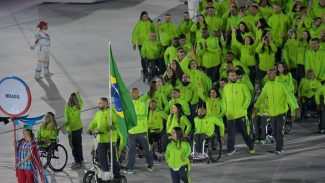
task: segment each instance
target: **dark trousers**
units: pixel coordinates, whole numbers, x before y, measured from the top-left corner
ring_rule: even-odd
[[[290,72],[291,72],[293,78],[297,80],[297,68],[290,68]]]
[[[169,142],[170,142],[170,140],[171,134],[165,133],[165,134],[161,136],[162,150],[162,152],[165,152]]]
[[[299,84],[302,79],[305,75],[305,66],[300,64],[297,64],[296,73],[296,78],[298,86],[299,86]]]
[[[162,132],[150,132],[148,133],[149,137],[149,142],[151,146],[152,146],[155,141],[157,144],[157,148],[158,152],[163,152],[160,150],[162,150],[160,142],[161,140]]]
[[[284,136],[284,128],[286,120],[286,113],[275,116],[272,116],[271,119],[270,119],[273,132],[273,136],[275,140],[276,144],[276,151],[281,151],[283,150],[284,142],[283,140]]]
[[[189,165],[185,165],[183,166],[177,171],[174,170],[170,168],[169,171],[170,169],[170,174],[172,179],[172,183],[180,183],[181,181],[185,183],[188,183],[189,181],[189,174],[190,170],[189,169]]]
[[[254,120],[255,137],[255,140],[265,140],[266,138],[266,132],[267,118],[269,117],[265,116],[256,116]]]
[[[97,146],[99,161],[99,163],[101,167],[101,170],[106,172],[109,171],[109,159],[107,158],[110,158],[110,143],[98,143],[98,148]],[[119,165],[117,161],[116,150],[116,145],[117,144],[113,143],[113,171],[114,177],[119,177],[120,175],[120,169]]]
[[[321,130],[325,130],[325,110],[322,110],[320,114],[320,120],[319,129]]]
[[[247,146],[248,146],[250,150],[253,149],[254,149],[254,144],[250,136],[250,125],[248,121],[245,117],[243,117],[236,119],[232,120],[228,120],[228,133],[227,148],[227,152],[230,152],[234,150],[235,149],[234,144],[235,146],[235,142],[236,134],[237,130],[239,130],[241,133]]]
[[[136,144],[139,144],[143,149],[143,151],[145,151],[146,160],[148,164],[148,168],[149,166],[151,168],[153,165],[153,158],[152,151],[150,151],[149,146],[148,140],[147,133],[142,133],[138,134],[129,134],[128,139],[129,150],[128,165],[128,169],[133,170],[135,162],[136,150]]]
[[[203,134],[196,134],[194,135],[195,145],[195,152],[202,153],[203,153],[203,142],[207,137],[207,135]]]
[[[248,67],[250,71],[250,75],[249,76],[250,80],[254,87],[255,89],[255,83],[256,71],[255,66],[248,66]]]
[[[260,87],[261,89],[261,83],[264,77],[266,76],[267,72],[266,71],[258,70],[258,74],[257,78],[259,81]]]
[[[73,131],[72,132],[68,134],[69,142],[70,146],[72,150],[72,154],[74,158],[75,163],[80,163],[84,160],[83,156],[82,143],[82,135],[81,137],[82,131],[83,130],[81,127],[81,129]]]
[[[210,79],[211,79],[212,83],[215,83],[219,78],[219,65],[217,66],[211,67],[209,68],[205,68],[205,72]]]

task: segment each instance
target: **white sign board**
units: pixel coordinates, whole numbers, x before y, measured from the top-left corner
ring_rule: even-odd
[[[12,76],[4,78],[0,82],[0,110],[5,114],[11,117],[16,117],[24,115],[28,110],[30,106],[31,102],[31,94],[29,89],[26,83],[22,80],[17,77],[13,76]]]

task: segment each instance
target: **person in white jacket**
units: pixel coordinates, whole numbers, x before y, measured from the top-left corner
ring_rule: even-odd
[[[42,21],[38,23],[37,28],[39,28],[39,30],[37,34],[35,35],[35,39],[36,39],[33,46],[31,46],[31,49],[35,49],[36,50],[37,60],[38,58],[37,66],[35,72],[35,79],[38,80],[42,79],[41,74],[43,69],[43,71],[44,76],[49,76],[53,75],[53,74],[49,72],[49,63],[50,43],[50,37],[48,31],[47,33],[48,27],[48,23],[44,22],[46,21]]]

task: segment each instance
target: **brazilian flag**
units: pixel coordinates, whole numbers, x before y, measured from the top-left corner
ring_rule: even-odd
[[[113,97],[114,98],[115,108],[117,115],[118,126],[118,130],[120,134],[121,139],[120,143],[120,147],[123,148],[126,144],[127,142],[128,130],[135,126],[136,126],[136,122],[137,120],[134,105],[131,96],[122,79],[117,68],[114,57],[112,51],[111,45],[109,43],[109,55],[108,60],[110,72],[111,97]]]

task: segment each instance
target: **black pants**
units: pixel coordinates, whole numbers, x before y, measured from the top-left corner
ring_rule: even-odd
[[[255,137],[255,140],[265,140],[266,138],[266,132],[267,118],[269,117],[265,116],[256,116],[254,120]]]
[[[83,130],[81,127],[81,129],[73,131],[72,132],[68,134],[69,142],[70,146],[72,150],[72,154],[74,158],[75,163],[80,163],[84,160],[83,156],[82,143],[82,135],[81,137],[82,131]]]
[[[296,81],[297,79],[297,68],[290,68],[290,73],[291,71],[292,76]]]
[[[321,130],[325,130],[325,110],[322,110],[320,114],[320,120],[319,129]]]
[[[300,64],[297,64],[296,73],[296,78],[298,87],[300,83],[300,82],[305,75],[305,66]]]
[[[259,80],[260,88],[262,88],[261,85],[263,78],[266,76],[267,72],[266,71],[258,70],[258,74],[257,79]]]
[[[250,150],[254,149],[254,143],[253,143],[248,130],[250,130],[250,125],[248,121],[247,121],[245,117],[243,117],[236,119],[232,120],[228,120],[228,133],[227,148],[227,152],[232,152],[235,148],[234,146],[235,144],[236,133],[238,129],[241,133],[247,146],[248,146]]]
[[[250,80],[254,87],[255,89],[255,83],[256,71],[255,66],[248,66],[248,67],[250,71],[250,75],[249,76]]]
[[[141,133],[139,134],[129,134],[128,139],[129,151],[128,164],[128,168],[129,170],[133,170],[135,162],[136,148],[137,142],[142,147],[145,152],[146,160],[148,164],[149,165],[147,166],[151,168],[153,165],[153,158],[152,151],[150,151],[149,146],[148,140],[147,133]]]
[[[166,133],[161,136],[162,151],[163,152],[165,152],[169,142],[170,142],[170,140],[171,134]]]
[[[170,169],[170,174],[172,179],[172,183],[180,183],[181,181],[185,183],[188,183],[189,181],[189,174],[190,170],[189,169],[189,165],[185,165],[183,166],[177,171],[174,170],[170,168],[169,171]]]
[[[210,79],[211,79],[212,83],[215,83],[219,78],[219,65],[217,66],[211,67],[209,68],[205,68],[205,72]]]
[[[207,135],[203,134],[196,134],[194,135],[195,145],[195,152],[199,153],[203,153],[203,142],[207,137]]]
[[[101,170],[105,172],[109,171],[109,159],[107,158],[110,158],[110,143],[98,143],[98,148],[97,146],[99,161],[99,163],[101,167]],[[113,171],[114,177],[119,177],[120,175],[120,167],[117,161],[116,150],[116,145],[117,144],[113,143]]]
[[[283,137],[284,139],[284,128],[286,120],[286,113],[275,116],[272,116],[271,119],[270,119],[273,132],[273,137],[275,138],[276,146],[276,151],[281,151],[283,150],[284,142]]]

